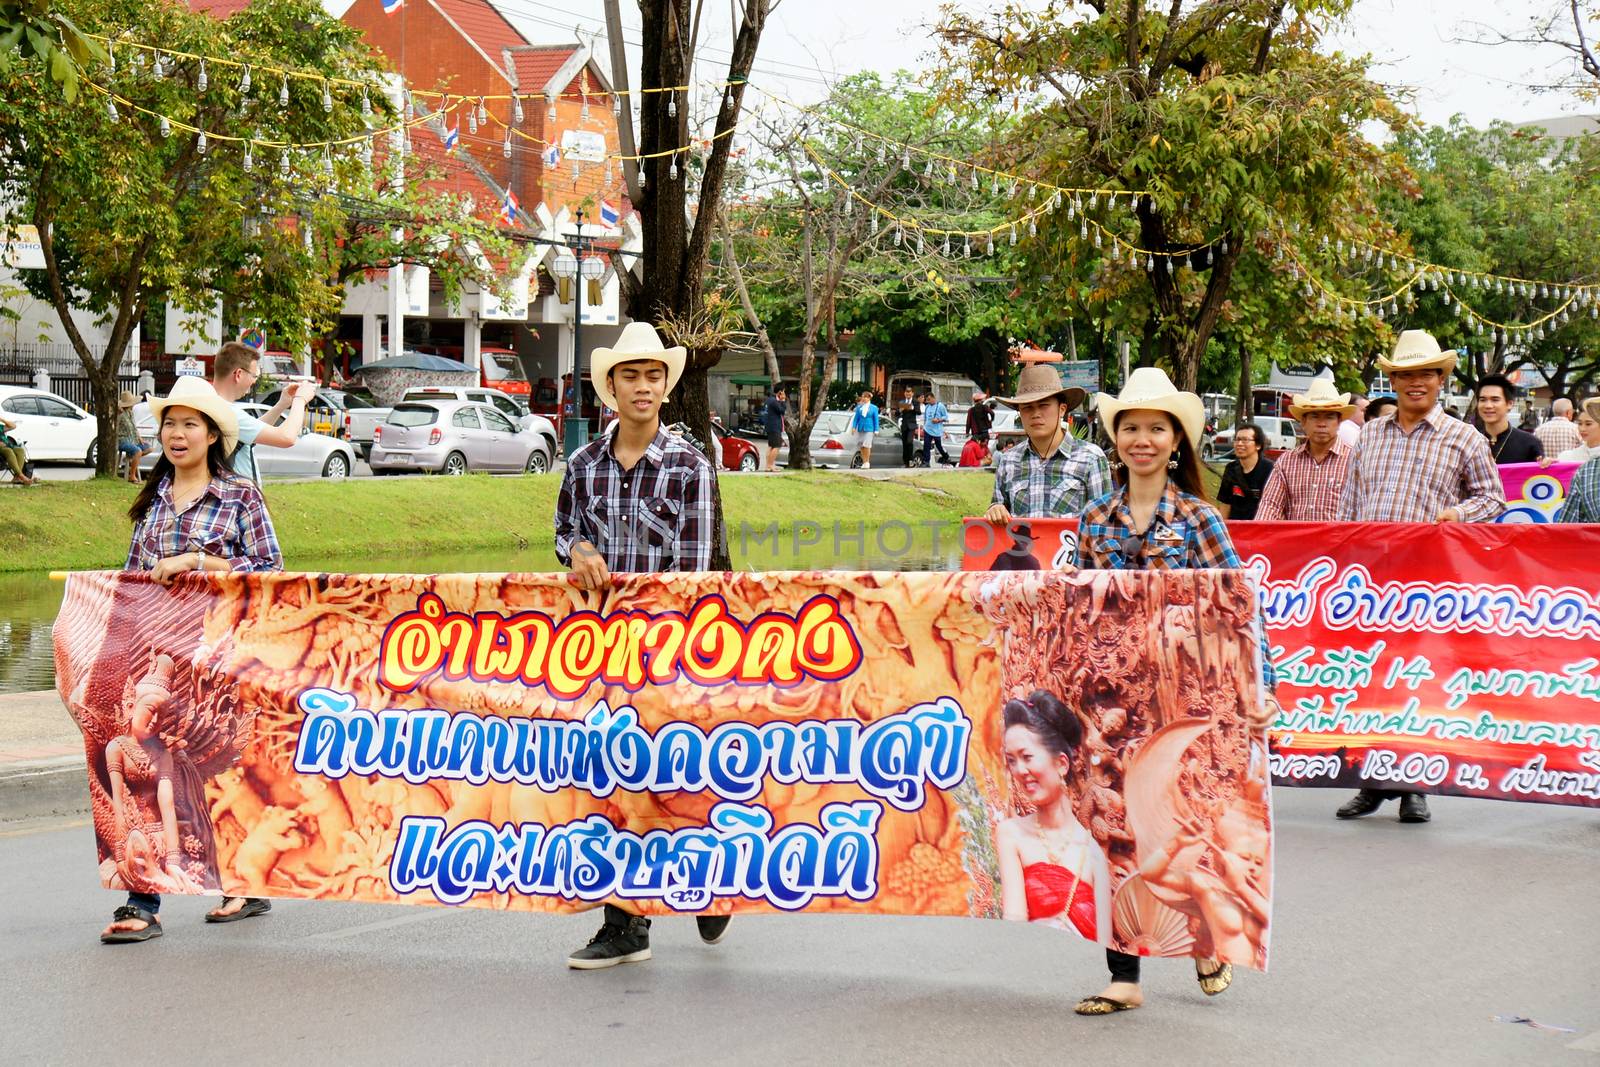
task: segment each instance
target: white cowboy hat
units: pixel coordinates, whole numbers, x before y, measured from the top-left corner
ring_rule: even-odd
[[[231,456],[238,443],[239,432],[237,415],[231,404],[221,398],[209,382],[200,376],[186,375],[178,378],[167,396],[152,399],[148,404],[159,428],[167,408],[177,406],[192,408],[211,418],[221,432],[224,453]]]
[[[1457,353],[1453,350],[1441,350],[1437,341],[1431,334],[1422,330],[1408,330],[1401,333],[1397,341],[1392,355],[1388,357],[1379,356],[1377,361],[1380,368],[1386,371],[1425,370],[1432,369],[1453,370],[1457,364]]]
[[[1165,372],[1156,367],[1143,367],[1133,370],[1118,397],[1113,398],[1102,395],[1097,405],[1106,433],[1115,439],[1116,415],[1125,410],[1153,410],[1166,412],[1176,417],[1182,426],[1192,448],[1199,450],[1205,422],[1204,404],[1196,394],[1177,390]]]
[[[1351,403],[1349,393],[1337,393],[1332,382],[1327,379],[1314,379],[1307,391],[1300,399],[1289,406],[1289,415],[1298,421],[1305,413],[1325,411],[1336,411],[1342,420],[1355,412],[1355,405]]]
[[[1058,372],[1050,365],[1036,363],[1025,366],[1019,375],[1017,395],[1010,397],[996,396],[995,400],[1010,407],[1017,408],[1024,404],[1041,401],[1058,395],[1070,411],[1083,402],[1087,394],[1083,388],[1063,386]]]
[[[669,348],[664,347],[655,328],[649,322],[635,321],[624,327],[614,347],[594,349],[591,354],[590,377],[591,383],[600,401],[610,410],[619,411],[616,397],[607,379],[610,372],[618,364],[643,360],[654,360],[664,364],[668,372],[666,394],[669,395],[681,377],[685,365],[686,350],[680,346]]]

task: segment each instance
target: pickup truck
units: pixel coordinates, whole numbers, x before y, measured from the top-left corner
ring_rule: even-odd
[[[391,408],[377,405],[371,399],[353,391],[321,388],[307,407],[307,424],[313,432],[345,440],[365,459],[370,455],[375,427],[386,421]],[[261,402],[270,407],[276,405],[283,390],[275,389],[263,395]]]

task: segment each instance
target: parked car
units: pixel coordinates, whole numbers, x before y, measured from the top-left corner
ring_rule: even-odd
[[[757,448],[749,441],[727,433],[720,423],[712,422],[712,432],[718,447],[718,469],[751,472],[759,467],[759,454]],[[684,423],[678,423],[668,427],[669,431],[687,437],[704,453],[703,448]]]
[[[26,387],[0,386],[0,408],[16,426],[11,435],[25,447],[30,461],[64,461],[93,467],[98,459],[96,418],[86,410],[55,394]]]
[[[254,451],[257,466],[263,477],[319,477],[337,480],[349,477],[355,470],[355,452],[348,443],[327,435],[314,432],[307,423],[293,446],[286,448],[271,446],[257,446]],[[256,402],[243,402],[234,404],[235,409],[264,420],[271,406]],[[141,470],[149,471],[161,453],[158,449],[147,454],[141,462]],[[149,441],[156,441],[156,428],[152,422],[147,432],[144,423],[139,426],[140,433]]]
[[[809,438],[812,466],[833,468],[860,467],[859,451],[846,452],[844,440],[849,431],[853,411],[825,411],[819,413]],[[888,418],[881,418],[879,431],[874,435],[872,446],[872,464],[876,467],[903,466],[901,439],[898,424]],[[788,465],[789,448],[786,444],[779,449],[776,461],[779,465]]]
[[[385,422],[377,428],[369,463],[376,475],[405,470],[419,470],[458,475],[476,471],[541,473],[550,469],[554,454],[551,440],[536,429],[521,429],[490,404],[450,399],[403,402],[396,404]]]
[[[467,401],[490,405],[522,429],[534,432],[546,440],[548,446],[545,450],[551,458],[558,453],[559,434],[555,422],[544,416],[529,412],[527,398],[490,388],[455,387],[420,387],[406,391],[403,400],[425,402],[445,400]]]
[[[370,451],[375,428],[387,418],[390,409],[376,404],[367,397],[352,391],[325,388],[319,390],[316,396],[307,406],[308,424],[312,426],[313,431],[346,440],[365,459]],[[264,403],[271,406],[276,404],[282,393],[282,389],[274,389],[263,398]]]
[[[1302,435],[1299,424],[1292,419],[1275,416],[1257,416],[1252,420],[1262,431],[1266,438],[1265,457],[1270,460],[1275,460],[1285,452],[1293,449]],[[1227,460],[1233,457],[1232,443],[1234,430],[1229,428],[1212,436],[1205,450],[1205,459],[1213,461]]]

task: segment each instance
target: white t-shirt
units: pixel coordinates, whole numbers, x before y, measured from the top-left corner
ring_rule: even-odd
[[[1341,420],[1338,430],[1337,440],[1348,448],[1353,448],[1359,439],[1362,427],[1351,420]]]

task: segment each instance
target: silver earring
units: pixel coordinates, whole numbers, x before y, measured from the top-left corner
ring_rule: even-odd
[[[1167,468],[1170,471],[1176,471],[1179,466],[1177,458],[1173,458],[1168,461]]]

